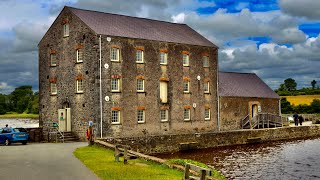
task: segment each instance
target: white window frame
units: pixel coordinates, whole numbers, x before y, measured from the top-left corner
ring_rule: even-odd
[[[144,51],[142,50],[136,50],[136,63],[144,63]],[[138,54],[141,53],[141,55]]]
[[[77,63],[79,63],[83,62],[83,50],[81,49],[77,49],[76,52],[76,59]]]
[[[183,92],[185,93],[189,93],[190,91],[190,81],[183,81]],[[185,89],[187,86],[187,90]]]
[[[204,85],[204,93],[210,93],[210,82],[208,81],[209,82],[205,82]]]
[[[114,92],[120,92],[120,79],[118,78],[112,78],[111,81],[111,91]],[[116,83],[114,87],[114,85],[113,83]],[[115,87],[116,86],[116,89]]]
[[[83,93],[84,92],[83,87],[83,80],[76,80],[76,92],[79,93]]]
[[[137,122],[140,123],[145,123],[145,110],[137,110]]]
[[[115,47],[112,47],[110,50],[110,60],[114,62],[119,62],[120,60],[120,49]],[[115,60],[114,58],[115,56]]]
[[[188,109],[186,108],[184,109],[184,113],[183,113],[184,121],[190,121],[191,118],[191,114],[190,113],[191,112],[190,109]],[[186,113],[188,113],[186,114]],[[187,115],[187,116],[186,116]]]
[[[185,67],[189,66],[189,55],[187,54],[183,54],[183,66],[187,66]]]
[[[164,52],[160,52],[160,64],[163,65],[167,65],[167,61],[168,53]]]
[[[205,120],[210,120],[211,117],[211,111],[210,111],[210,108],[205,108],[204,115],[205,116]],[[209,115],[207,116],[207,115]],[[208,113],[208,114],[207,113]]]
[[[50,83],[51,93],[51,95],[56,95],[57,93],[57,84],[55,83]]]
[[[111,113],[111,124],[120,124],[120,123],[121,117],[120,119],[121,112],[118,110],[112,110]],[[117,115],[116,116],[116,117],[113,116]],[[115,118],[116,121],[114,121]]]
[[[70,32],[70,30],[69,23],[67,23],[63,25],[63,37],[68,37]]]
[[[209,57],[207,56],[203,56],[203,67],[209,67]]]
[[[145,83],[144,79],[137,79],[137,92],[144,92],[145,91],[144,88],[144,83]]]
[[[167,122],[168,120],[168,110],[160,110],[160,118],[161,122]]]
[[[50,65],[53,66],[57,66],[57,63],[56,54],[50,54]]]

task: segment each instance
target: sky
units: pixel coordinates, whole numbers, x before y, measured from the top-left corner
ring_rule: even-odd
[[[255,73],[267,83],[272,89],[276,89],[287,78],[295,79],[299,88],[311,86],[311,81],[315,79],[320,86],[320,0],[89,0],[0,0],[0,94],[10,94],[16,87],[24,85],[32,85],[34,91],[38,91],[38,49],[37,45],[64,6],[68,6],[85,9],[134,16],[187,24],[219,47],[219,71]]]

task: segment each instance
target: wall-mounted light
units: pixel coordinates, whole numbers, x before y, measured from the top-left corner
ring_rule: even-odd
[[[199,74],[197,77],[197,80],[199,80],[199,82],[201,78]]]

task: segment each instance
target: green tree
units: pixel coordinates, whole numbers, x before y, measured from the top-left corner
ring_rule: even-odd
[[[287,78],[289,79],[284,80],[284,84],[287,90],[291,92],[296,90],[297,84],[295,80],[291,78]]]
[[[316,83],[317,83],[314,79],[312,82],[311,80],[312,89],[315,89]]]
[[[293,113],[293,107],[290,103],[286,98],[281,98],[281,112],[285,114],[288,114]]]
[[[5,114],[6,113],[8,109],[7,108],[6,99],[6,95],[0,94],[0,114]]]
[[[37,92],[35,92],[32,97],[29,104],[27,109],[27,113],[38,114],[39,112],[39,93]]]
[[[314,99],[311,104],[311,106],[310,104],[312,111],[313,109],[313,113],[320,113],[320,100],[318,99]]]
[[[33,94],[32,87],[33,86],[21,86],[17,88],[10,94],[10,103],[12,104],[13,110],[14,111],[19,113],[23,113],[27,108],[31,99]]]

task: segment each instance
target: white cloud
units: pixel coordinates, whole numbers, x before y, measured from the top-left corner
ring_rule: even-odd
[[[320,10],[319,12],[320,6],[320,1],[318,0],[279,0],[279,5],[282,11],[293,16],[304,17],[305,17],[312,20],[319,20],[320,18]]]
[[[173,22],[176,23],[183,23],[185,18],[185,14],[183,13],[181,13],[175,16],[173,16],[171,17]]]

